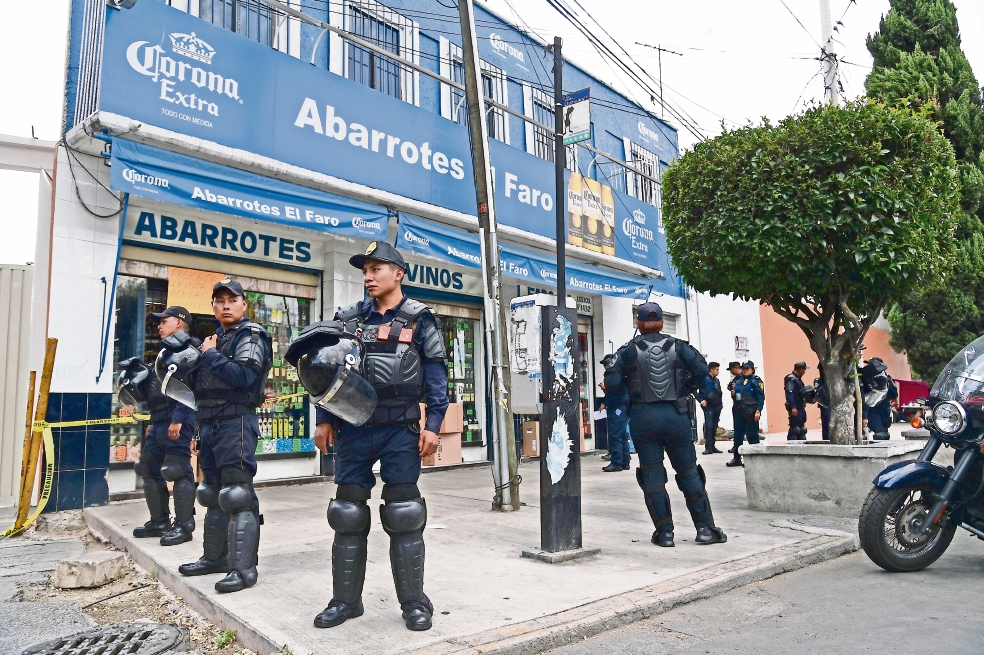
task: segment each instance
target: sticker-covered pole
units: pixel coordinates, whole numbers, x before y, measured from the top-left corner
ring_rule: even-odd
[[[566,307],[565,245],[567,240],[564,172],[565,160],[562,81],[564,76],[560,37],[556,37],[553,44],[554,74],[556,203],[557,287],[557,305],[541,307],[541,345],[543,412],[540,418],[541,451],[540,464],[541,549],[548,553],[577,550],[582,548],[580,462],[581,425],[579,420],[580,380],[577,369],[578,357],[577,320],[576,309]]]

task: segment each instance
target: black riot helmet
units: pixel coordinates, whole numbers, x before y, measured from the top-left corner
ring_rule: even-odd
[[[161,384],[161,393],[195,410],[197,406],[192,388],[191,375],[200,366],[201,354],[198,348],[202,343],[181,330],[161,341],[162,348],[155,362],[155,372]]]
[[[136,356],[119,362],[120,372],[118,379],[118,398],[121,404],[128,407],[137,408],[148,400],[148,389],[147,385],[151,374],[149,367]]]
[[[284,358],[297,369],[299,379],[306,390],[310,393],[315,404],[352,425],[362,425],[370,418],[378,402],[376,392],[362,375],[362,363],[365,351],[363,342],[358,336],[345,332],[341,321],[322,321],[306,327],[291,343]]]

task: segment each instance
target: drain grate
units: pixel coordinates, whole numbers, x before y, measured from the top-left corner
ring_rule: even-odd
[[[115,625],[100,627],[42,643],[25,649],[21,655],[156,655],[164,653],[179,652],[178,648],[183,640],[183,633],[174,626],[150,622]]]

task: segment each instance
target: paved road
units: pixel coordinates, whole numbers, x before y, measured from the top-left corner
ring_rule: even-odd
[[[981,605],[984,588],[984,543],[959,529],[949,550],[936,564],[916,574],[888,574],[877,567],[861,552],[741,588],[714,598],[688,605],[662,615],[550,652],[554,655],[632,655],[753,653],[757,655],[852,655],[865,652],[950,653],[984,654],[984,610]]]

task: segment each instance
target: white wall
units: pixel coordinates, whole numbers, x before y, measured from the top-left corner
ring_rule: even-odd
[[[704,356],[707,360],[720,362],[722,368],[720,376],[723,389],[731,378],[726,368],[729,361],[747,358],[735,356],[735,339],[739,336],[748,338],[749,352],[747,357],[757,364],[757,374],[764,379],[763,356],[759,307],[758,302],[737,300],[729,295],[711,296],[707,294],[696,294],[690,302],[690,314],[698,328],[692,332],[690,341]],[[727,429],[733,429],[730,398],[726,396],[719,425]],[[767,425],[767,417],[763,411],[761,425]],[[702,413],[698,412],[699,422],[702,426]]]
[[[104,371],[98,385],[96,379],[100,364],[100,353],[106,329],[106,317],[103,312],[103,291],[106,290],[106,313],[113,314],[110,298],[118,253],[119,214],[109,218],[97,218],[87,211],[79,201],[79,194],[91,209],[100,214],[111,214],[119,208],[118,201],[98,184],[73,158],[74,181],[66,151],[61,147],[58,151],[56,190],[52,230],[50,300],[48,336],[59,340],[51,388],[53,392],[87,393],[112,391],[112,341],[108,344]],[[104,185],[109,186],[110,170],[102,158],[78,154],[79,161]],[[35,260],[46,261],[46,252]],[[36,297],[35,302],[45,302],[45,297]],[[109,334],[112,339],[114,328],[111,324]],[[39,238],[38,248],[46,246]]]

